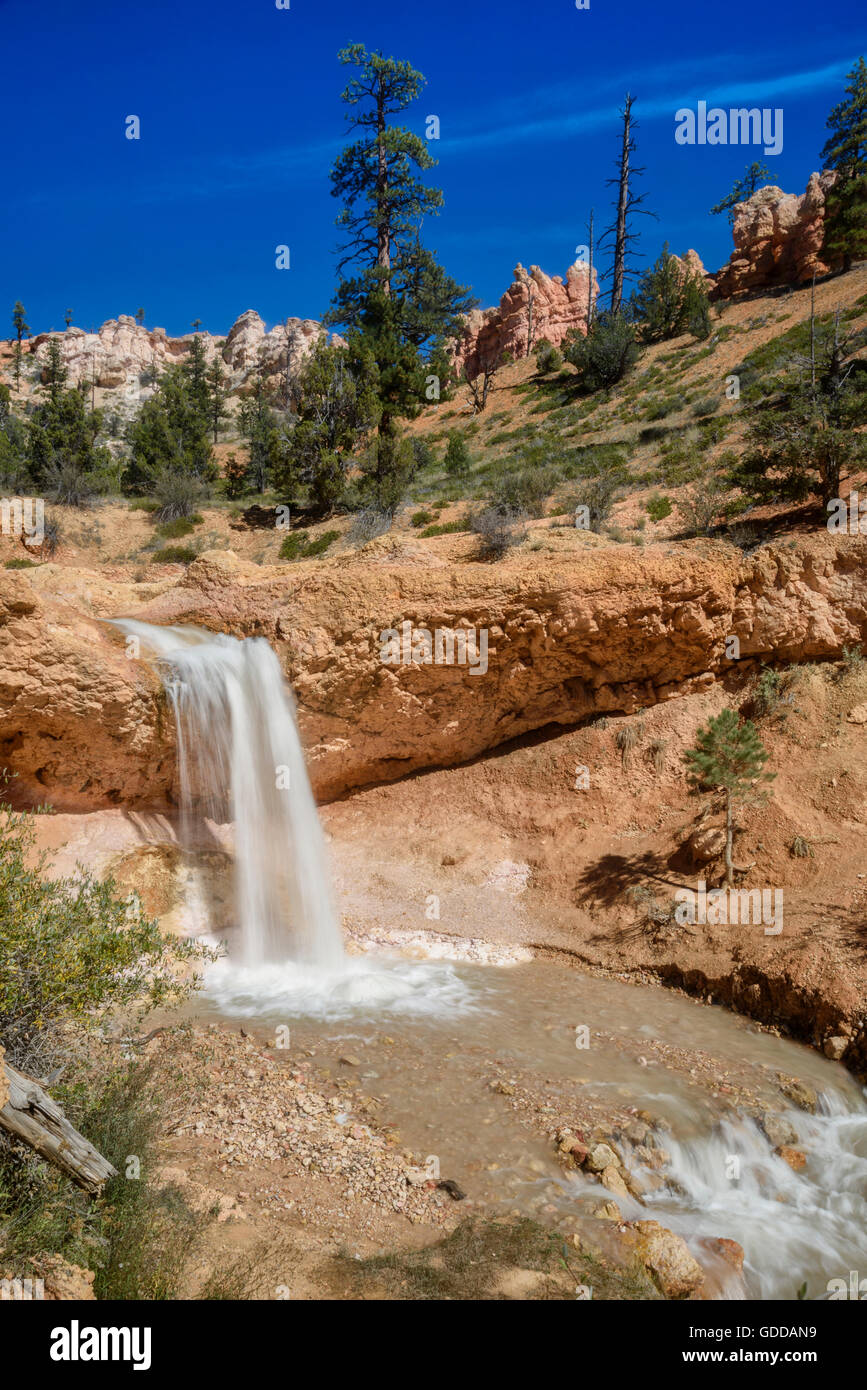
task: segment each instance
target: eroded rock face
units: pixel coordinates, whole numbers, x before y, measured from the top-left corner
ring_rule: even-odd
[[[64,810],[118,804],[146,807],[174,794],[173,732],[155,674],[144,661],[128,660],[118,632],[75,609],[86,594],[91,614],[135,617],[160,624],[187,622],[239,636],[264,636],[274,645],[294,692],[314,789],[321,800],[426,768],[453,766],[545,724],[572,725],[599,711],[628,712],[707,687],[731,671],[726,639],[739,635],[742,665],[769,659],[799,661],[834,656],[862,640],[867,623],[867,541],[824,534],[742,557],[721,543],[698,543],[674,554],[662,546],[625,554],[620,546],[562,554],[521,553],[497,566],[467,563],[453,569],[340,557],[264,571],[226,552],[208,552],[191,565],[180,582],[136,599],[137,585],[74,584],[67,569],[0,572],[0,763],[20,770],[20,788]],[[403,637],[405,622],[416,632],[469,632],[481,648],[487,633],[486,671],[480,660],[460,662],[456,639],[451,661],[387,664],[381,655],[395,655],[388,629]],[[78,596],[73,602],[50,597],[49,581]]]
[[[480,371],[486,360],[495,360],[507,351],[516,359],[525,357],[539,341],[544,338],[558,347],[573,329],[586,333],[589,302],[595,303],[598,292],[598,282],[594,270],[591,290],[589,265],[579,260],[568,268],[565,283],[561,276],[548,277],[538,266],[531,266],[529,273],[520,264],[515,268],[513,281],[497,306],[483,311],[474,309],[468,316],[463,336],[454,348],[455,368],[472,378]],[[531,303],[532,307],[532,335],[530,339]]]
[[[144,663],[129,660],[115,630],[88,617],[62,600],[37,593],[19,574],[6,572],[0,585],[0,766],[16,773],[6,792],[12,802],[33,805],[48,803],[57,809],[92,809],[100,806],[165,804],[174,771],[172,732],[158,678]]]
[[[130,316],[122,315],[103,324],[97,333],[88,333],[74,326],[59,334],[39,334],[28,346],[45,369],[51,338],[58,338],[70,385],[94,381],[98,389],[117,393],[118,398],[134,406],[151,394],[156,376],[188,355],[194,334],[170,339],[162,328],[147,329]],[[327,332],[316,320],[289,319],[267,331],[262,318],[253,310],[247,310],[238,318],[225,338],[205,332],[198,334],[209,363],[219,354],[227,370],[226,388],[237,397],[251,391],[258,372],[275,384],[286,373],[287,351],[291,343],[293,367],[299,364]]]
[[[4,1049],[0,1045],[0,1110],[2,1110],[7,1103],[9,1098],[9,1088],[3,1065]]]
[[[810,280],[813,274],[824,275],[832,267],[821,258],[824,236],[825,196],[837,177],[833,170],[812,174],[803,195],[786,194],[776,186],[764,187],[736,207],[733,231],[735,249],[727,265],[717,273],[714,296],[726,298],[751,290],[788,284],[800,284]]]

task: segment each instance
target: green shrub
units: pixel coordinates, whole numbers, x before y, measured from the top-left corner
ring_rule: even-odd
[[[664,397],[652,404],[645,413],[645,418],[651,421],[657,421],[666,417],[675,411],[677,407],[674,399],[668,397]]]
[[[13,1063],[26,1067],[38,1056],[43,1036],[63,1022],[89,1029],[97,1028],[108,1012],[123,1008],[141,1013],[182,1001],[194,990],[194,978],[184,980],[180,972],[187,964],[208,958],[198,943],[162,935],[156,923],[143,916],[136,899],[122,899],[112,878],[100,882],[81,869],[74,878],[49,879],[43,876],[48,857],[34,855],[33,816],[5,809],[0,817],[0,1025],[0,1035]]]
[[[306,530],[288,534],[282,542],[279,553],[280,558],[291,561],[314,558],[324,554],[335,540],[339,538],[340,533],[336,531],[326,531],[318,538],[311,540]]]
[[[552,345],[549,340],[543,338],[538,342],[536,350],[536,366],[539,374],[546,375],[559,371],[563,364],[563,357],[559,350]]]
[[[645,503],[645,510],[652,521],[657,522],[664,520],[672,514],[672,504],[671,499],[666,496],[654,495]]]
[[[160,504],[155,500],[147,498],[139,498],[132,500],[129,504],[129,511],[144,511],[150,513],[156,512],[159,508]]]
[[[194,526],[192,518],[178,517],[171,521],[163,523],[157,528],[159,535],[167,539],[179,539],[193,532]]]
[[[622,379],[637,360],[639,351],[634,329],[623,314],[602,313],[597,315],[587,337],[575,332],[567,340],[565,358],[577,369],[580,388],[589,393],[611,387]]]
[[[514,513],[525,512],[534,516],[541,516],[544,512],[546,500],[553,494],[561,479],[561,470],[553,464],[535,466],[531,464],[517,469],[501,468],[495,472],[491,492],[491,501],[494,506]]]
[[[428,525],[433,522],[435,518],[433,513],[425,509],[421,509],[413,514],[411,518],[411,523],[412,527],[417,528]]]
[[[30,559],[22,557],[15,557],[6,561],[4,567],[8,570],[16,570],[37,567],[36,562]]]
[[[445,523],[430,525],[420,532],[422,538],[426,538],[465,532],[469,529],[468,522],[465,518]]]
[[[444,460],[445,471],[452,477],[465,476],[470,472],[471,464],[471,458],[463,435],[457,430],[452,430],[449,434]]]
[[[192,563],[197,557],[197,552],[193,547],[177,546],[169,546],[154,552],[151,557],[151,563]]]
[[[428,440],[421,437],[412,438],[411,446],[413,461],[413,470],[414,474],[433,467],[436,462],[436,458]]]

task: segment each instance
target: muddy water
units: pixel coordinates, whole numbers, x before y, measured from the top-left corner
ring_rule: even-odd
[[[463,964],[367,960],[346,983],[273,972],[266,978],[217,977],[197,1013],[208,1018],[244,1019],[246,1028],[265,1039],[281,1023],[291,1029],[291,1052],[312,1051],[317,1063],[379,1100],[378,1121],[396,1126],[403,1144],[431,1160],[431,1170],[458,1182],[475,1210],[518,1212],[570,1231],[609,1195],[595,1182],[561,1168],[553,1154],[550,1132],[563,1120],[645,1111],[662,1122],[663,1182],[641,1202],[617,1198],[625,1218],[655,1218],[684,1236],[707,1265],[706,1236],[736,1239],[746,1251],[743,1282],[729,1278],[717,1285],[722,1296],[794,1299],[805,1281],[809,1298],[827,1297],[827,1281],[867,1267],[867,1108],[860,1088],[844,1069],[802,1046],[767,1035],[736,1015],[656,989],[591,978],[553,963],[537,961],[504,969]],[[770,1106],[789,1122],[808,1163],[798,1174],[779,1158],[748,1112]],[[780,1090],[779,1075],[798,1078],[819,1093],[818,1115],[790,1107]],[[655,1180],[627,1144],[622,1153],[630,1170]]]

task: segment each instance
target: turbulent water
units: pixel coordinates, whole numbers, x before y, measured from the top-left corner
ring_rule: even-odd
[[[287,688],[268,642],[122,620],[117,624],[159,666],[176,721],[184,843],[192,855],[214,841],[204,832],[234,822],[236,925],[230,954],[209,968],[198,1012],[302,1027],[318,1048],[362,1043],[380,1093],[403,1131],[436,1150],[457,1175],[480,1149],[498,1159],[473,1179],[477,1203],[554,1218],[574,1210],[589,1191],[585,1178],[563,1175],[545,1142],[533,1139],[489,1089],[491,1061],[537,1077],[536,1085],[561,1107],[584,1094],[648,1107],[671,1123],[664,1185],[641,1205],[631,1197],[619,1202],[628,1220],[655,1215],[686,1238],[706,1262],[705,1237],[728,1236],[745,1249],[744,1281],[721,1280],[719,1295],[793,1299],[804,1281],[811,1297],[823,1297],[830,1278],[847,1278],[863,1264],[867,1219],[867,1110],[863,1095],[842,1069],[802,1047],[754,1033],[742,1019],[659,992],[586,977],[541,961],[502,971],[442,962],[344,956],[326,851]],[[652,1049],[660,1040],[751,1069],[752,1079],[772,1097],[776,1069],[810,1079],[820,1096],[820,1115],[786,1114],[808,1159],[804,1171],[792,1172],[751,1119],[726,1110],[656,1060]],[[576,1052],[573,1029],[580,1021],[609,1039],[586,1052]],[[380,1023],[401,1039],[397,1057],[379,1047]],[[197,930],[211,931],[204,895]]]
[[[126,620],[118,625],[159,661],[176,722],[184,839],[188,848],[196,848],[203,822],[235,823],[235,885],[241,964],[252,971],[288,961],[327,970],[338,970],[343,960],[341,934],[331,892],[326,850],[290,700],[277,657],[265,639],[240,640],[187,627],[159,627]]]

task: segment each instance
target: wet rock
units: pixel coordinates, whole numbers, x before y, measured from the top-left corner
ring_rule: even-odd
[[[794,1129],[787,1119],[777,1113],[769,1112],[759,1117],[759,1124],[765,1135],[774,1148],[795,1144],[798,1137]]]
[[[437,1183],[437,1188],[446,1192],[454,1201],[461,1201],[465,1199],[466,1195],[460,1187],[454,1180],[448,1179],[444,1179]]]
[[[600,1173],[600,1180],[603,1186],[614,1195],[623,1198],[629,1197],[629,1190],[618,1168],[610,1165]]]
[[[806,1156],[802,1151],[788,1145],[781,1145],[775,1148],[775,1153],[786,1162],[793,1171],[801,1171],[806,1165]]]
[[[704,1281],[704,1272],[682,1238],[655,1221],[642,1221],[634,1224],[633,1228],[637,1236],[637,1252],[657,1286],[666,1298],[678,1300],[688,1298],[700,1289]]]
[[[639,1120],[633,1120],[624,1128],[623,1132],[626,1138],[632,1143],[636,1145],[645,1145],[651,1132],[647,1124]]]
[[[707,1238],[702,1243],[709,1252],[720,1257],[736,1271],[740,1273],[743,1269],[744,1257],[744,1252],[739,1242],[726,1238]]]
[[[840,1060],[846,1052],[849,1041],[846,1037],[839,1035],[827,1037],[824,1043],[823,1048],[825,1056],[833,1060]]]
[[[515,1096],[515,1087],[503,1081],[498,1080],[491,1083],[490,1089],[495,1093],[507,1096]]]
[[[618,1168],[621,1163],[611,1147],[607,1144],[600,1143],[594,1146],[587,1156],[584,1166],[591,1172],[600,1174],[609,1167]]]
[[[669,1152],[661,1148],[651,1148],[643,1145],[636,1148],[636,1156],[649,1167],[655,1170],[663,1167],[670,1163],[670,1156]]]
[[[651,1185],[650,1182],[643,1179],[635,1174],[625,1173],[625,1184],[627,1189],[632,1196],[638,1200],[641,1201]]]
[[[815,1113],[817,1102],[817,1095],[815,1090],[798,1079],[784,1079],[780,1080],[780,1088],[785,1096],[795,1105],[802,1109],[811,1113]]]
[[[612,1201],[608,1201],[594,1208],[592,1214],[595,1218],[609,1220],[620,1223],[622,1220],[622,1215],[620,1210],[616,1203]]]

